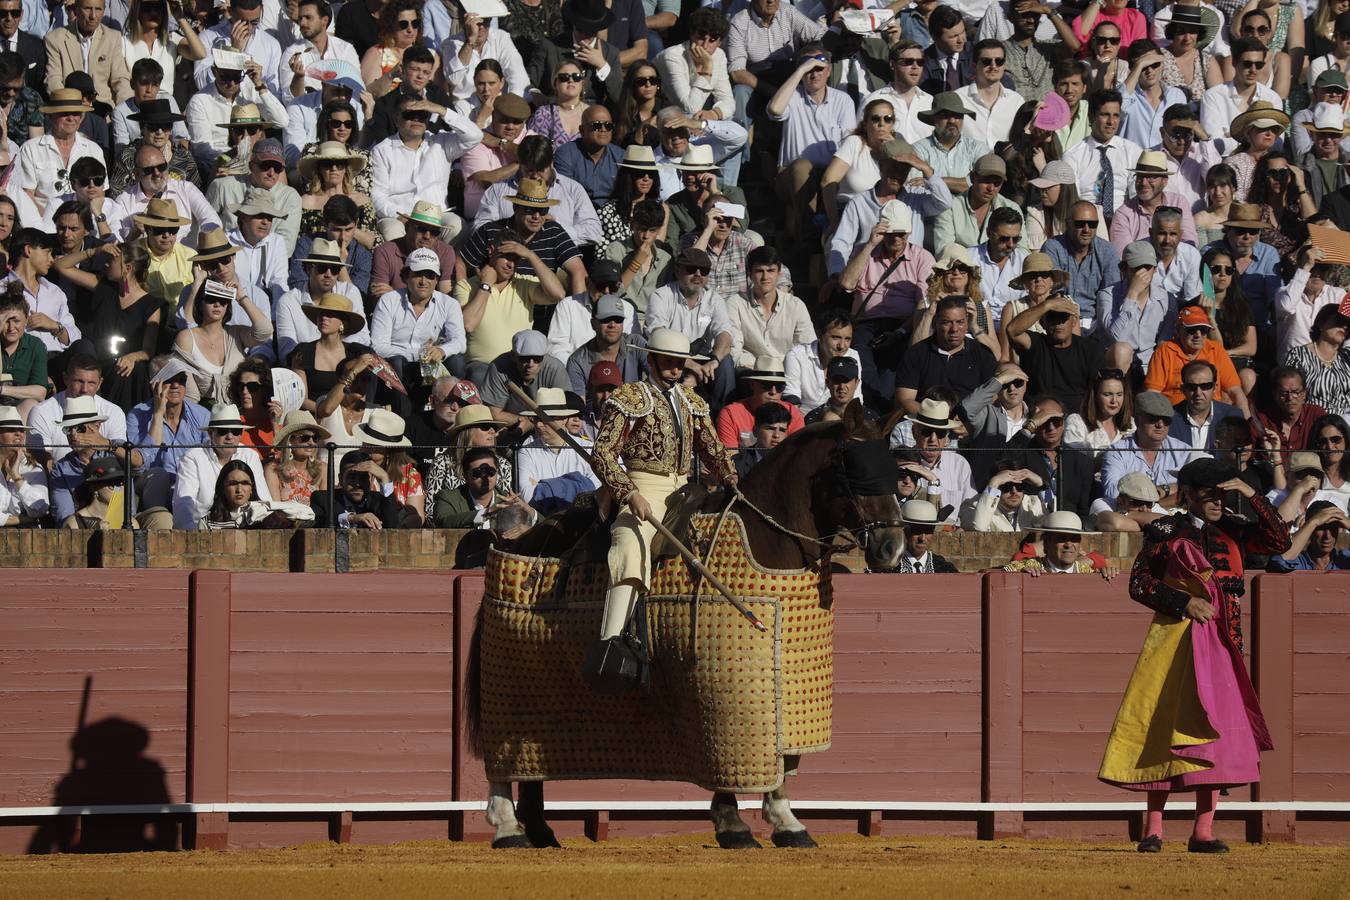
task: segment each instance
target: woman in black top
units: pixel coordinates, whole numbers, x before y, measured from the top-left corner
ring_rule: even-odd
[[[304,314],[314,322],[320,333],[320,340],[299,344],[292,353],[287,365],[302,378],[306,386],[306,399],[302,408],[314,413],[318,401],[336,385],[339,379],[339,369],[345,361],[358,359],[373,352],[363,344],[343,342],[344,333],[359,330],[365,322],[352,308],[351,301],[341,295],[329,293],[323,296],[318,303],[303,307]]]
[[[82,335],[90,341],[103,366],[103,383],[99,393],[106,399],[125,411],[149,398],[149,363],[155,352],[161,328],[163,305],[158,297],[147,292],[144,286],[149,276],[150,257],[143,244],[138,242],[80,251],[91,254],[106,254],[110,259],[103,276],[90,291],[84,293]],[[117,281],[108,281],[108,276],[119,276]]]

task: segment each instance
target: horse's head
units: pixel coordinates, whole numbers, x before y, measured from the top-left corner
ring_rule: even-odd
[[[834,530],[847,531],[862,548],[869,569],[893,568],[898,563],[905,545],[900,505],[896,490],[896,466],[886,438],[873,423],[867,421],[860,401],[854,400],[848,406],[843,417],[843,434],[832,454],[834,472],[833,485],[829,488],[832,498],[828,506]]]

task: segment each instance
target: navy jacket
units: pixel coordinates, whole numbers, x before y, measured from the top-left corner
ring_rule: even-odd
[[[1204,447],[1194,449],[1212,450],[1215,446],[1216,427],[1218,423],[1231,416],[1242,418],[1242,414],[1235,406],[1217,401],[1213,401],[1213,405],[1211,424],[1209,429]],[[1169,427],[1169,435],[1176,438],[1189,446],[1191,442],[1191,427],[1186,417],[1185,402],[1174,405],[1174,415]]]

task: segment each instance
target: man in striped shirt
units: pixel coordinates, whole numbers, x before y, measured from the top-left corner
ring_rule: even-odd
[[[549,210],[559,202],[550,197],[548,186],[534,179],[523,179],[514,193],[508,198],[513,207],[513,215],[486,224],[474,231],[464,246],[461,255],[469,271],[480,271],[488,262],[491,247],[498,243],[500,233],[508,229],[514,231],[542,263],[559,275],[565,269],[570,280],[570,292],[575,294],[585,290],[586,274],[581,254],[563,227],[548,217]],[[537,278],[532,261],[522,258],[516,265],[516,275]]]

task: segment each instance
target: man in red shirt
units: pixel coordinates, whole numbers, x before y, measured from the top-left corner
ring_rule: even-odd
[[[1281,366],[1271,372],[1272,402],[1268,407],[1258,410],[1251,420],[1254,447],[1275,449],[1277,440],[1281,451],[1311,449],[1311,431],[1314,422],[1326,412],[1321,406],[1307,402],[1305,378],[1300,371],[1291,367]]]
[[[782,357],[760,356],[755,360],[755,368],[744,375],[752,393],[750,397],[729,404],[723,408],[717,419],[718,437],[726,448],[734,450],[754,445],[754,412],[765,402],[776,402],[788,408],[790,416],[788,431],[789,436],[804,426],[803,415],[797,407],[782,400],[782,393],[786,380]]]

